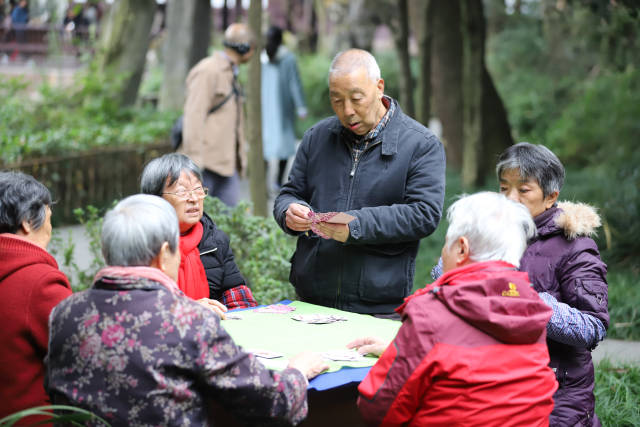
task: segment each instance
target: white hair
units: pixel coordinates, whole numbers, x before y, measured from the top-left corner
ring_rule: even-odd
[[[520,259],[526,248],[528,240],[535,236],[536,228],[529,211],[524,205],[507,199],[504,195],[491,192],[482,192],[471,195],[463,196],[448,208],[447,217],[449,224],[446,236],[446,242],[447,248],[462,236],[466,237],[469,243],[470,259],[475,262],[494,260],[501,260],[519,267]]]
[[[331,63],[329,71],[329,80],[332,76],[339,75],[349,74],[361,68],[365,69],[369,78],[376,83],[381,77],[380,69],[373,55],[367,51],[360,49],[350,49],[338,53],[334,58]]]
[[[179,240],[179,229],[177,216],[174,208],[165,199],[153,195],[137,194],[126,198],[118,203],[115,207],[106,214],[103,222],[101,238],[103,255],[107,264],[113,266],[149,266],[154,258],[158,255],[163,244],[167,242],[172,253],[178,250]]]

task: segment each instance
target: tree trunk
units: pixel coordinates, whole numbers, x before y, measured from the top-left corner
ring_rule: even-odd
[[[462,75],[462,35],[460,29],[460,6],[458,1],[434,1],[433,12],[432,70],[431,81],[432,93],[434,104],[435,116],[441,121],[443,130],[442,138],[446,151],[448,165],[458,169],[462,166],[462,142],[463,138],[462,123],[463,100],[461,91]]]
[[[343,50],[349,48],[356,48],[365,50],[371,52],[375,31],[380,21],[378,15],[378,11],[370,7],[365,0],[350,0],[348,3],[348,13],[346,21],[343,24],[343,30],[347,33],[347,37],[340,40],[343,44],[339,50]]]
[[[317,52],[318,36],[318,20],[313,0],[299,0],[302,4],[303,18],[306,23],[298,28],[299,41],[299,48],[300,52],[313,53]]]
[[[109,15],[103,28],[98,52],[96,56],[96,62],[99,72],[121,76],[123,80],[120,92],[115,96],[122,106],[129,106],[135,103],[145,65],[146,55],[150,41],[150,32],[157,5],[155,0],[120,0],[112,4]]]
[[[183,107],[185,92],[185,80],[189,71],[198,61],[206,56],[210,41],[211,29],[211,9],[209,0],[170,0],[168,6],[167,33],[164,48],[164,75],[159,100],[159,108],[163,110],[178,110]]]
[[[462,166],[462,184],[464,189],[468,191],[476,187],[478,183],[480,153],[482,142],[482,118],[483,112],[482,108],[484,65],[484,42],[485,36],[482,3],[476,0],[463,0],[461,4],[461,26],[463,49],[462,91],[463,105],[463,143]]]
[[[479,162],[478,185],[483,185],[486,177],[493,173],[498,155],[514,142],[512,137],[506,109],[488,71],[485,66],[483,71],[482,128],[482,155]]]
[[[419,107],[417,119],[427,127],[431,116],[431,57],[433,33],[433,0],[425,0],[419,6],[420,15],[423,20],[419,32],[419,39],[418,43],[420,63],[419,92]]]
[[[411,117],[415,117],[414,99],[413,97],[414,83],[411,71],[409,48],[408,39],[409,41],[408,0],[398,0],[396,5],[397,9],[397,19],[396,24],[392,27],[395,45],[398,56],[400,68],[399,91],[400,97],[399,101],[401,106],[405,113]]]
[[[228,0],[224,0],[223,2],[222,9],[222,31],[226,30],[226,29],[229,25],[229,15]]]
[[[464,11],[460,9],[460,2],[433,2],[432,86],[435,115],[442,121],[443,131],[443,142],[446,148],[448,165],[455,168],[462,168],[464,163],[465,184],[470,185],[478,185],[483,183],[486,176],[493,169],[497,155],[513,142],[505,108],[487,70],[483,58],[480,64],[479,52],[484,50],[484,18],[482,14],[481,3],[474,0],[465,0]],[[463,22],[468,23],[464,26],[465,46],[463,50]],[[469,27],[472,22],[476,23]]]
[[[241,0],[236,0],[235,5],[235,22],[241,22],[242,20],[243,9]],[[262,33],[257,31],[256,35],[260,35]]]
[[[318,30],[318,46],[319,50],[330,53],[330,49],[332,45],[335,34],[331,34],[328,28],[329,26],[328,8],[324,5],[322,0],[313,0],[313,7],[317,18]],[[331,32],[335,33],[335,29]]]
[[[246,104],[247,110],[247,136],[249,143],[249,175],[251,199],[253,203],[255,215],[267,217],[267,193],[265,167],[262,145],[261,92],[261,72],[260,53],[262,49],[261,37],[257,36],[255,48],[256,52],[252,57],[249,63],[247,90],[247,100]],[[251,1],[249,8],[249,25],[253,33],[257,35],[261,35],[262,4],[258,1]]]

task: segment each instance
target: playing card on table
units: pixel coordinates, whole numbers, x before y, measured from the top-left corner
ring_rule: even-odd
[[[294,320],[299,321],[306,323],[313,324],[324,324],[333,323],[339,321],[345,321],[348,319],[344,316],[329,314],[301,314],[290,317]]]
[[[336,361],[361,361],[364,357],[355,350],[351,349],[339,349],[337,350],[333,350],[327,351],[322,353],[322,357],[329,360]]]
[[[246,350],[249,352],[253,354],[257,357],[267,359],[273,359],[283,357],[283,354],[267,350]]]
[[[225,314],[225,320],[242,320],[243,316],[239,313],[233,312],[228,312],[226,313]]]
[[[252,311],[258,313],[272,313],[283,314],[288,313],[295,310],[296,308],[289,305],[281,304],[274,304],[266,306],[257,308]]]

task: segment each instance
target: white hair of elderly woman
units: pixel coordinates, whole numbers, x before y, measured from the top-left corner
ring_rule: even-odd
[[[172,253],[178,250],[179,236],[178,219],[174,208],[165,200],[157,196],[142,194],[137,194],[124,199],[106,214],[103,222],[101,239],[103,255],[107,264],[113,266],[149,266],[154,258],[159,254],[163,243],[167,242]]]
[[[503,195],[492,192],[481,192],[471,195],[464,195],[449,207],[447,214],[449,225],[446,236],[446,245],[450,246],[455,241],[461,237],[466,237],[469,243],[470,259],[475,262],[494,260],[501,260],[517,266],[528,244],[528,240],[534,237],[536,233],[536,228],[529,211],[524,205],[509,200]]]

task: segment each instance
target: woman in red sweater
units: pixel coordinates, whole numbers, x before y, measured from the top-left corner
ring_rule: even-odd
[[[45,250],[51,238],[51,196],[47,188],[32,177],[19,172],[0,172],[0,318],[3,324],[0,333],[0,418],[20,410],[50,403],[43,386],[44,374],[44,360],[48,345],[48,317],[54,306],[72,293],[67,277],[58,269],[57,261]],[[43,418],[29,417],[21,421],[29,425]]]

